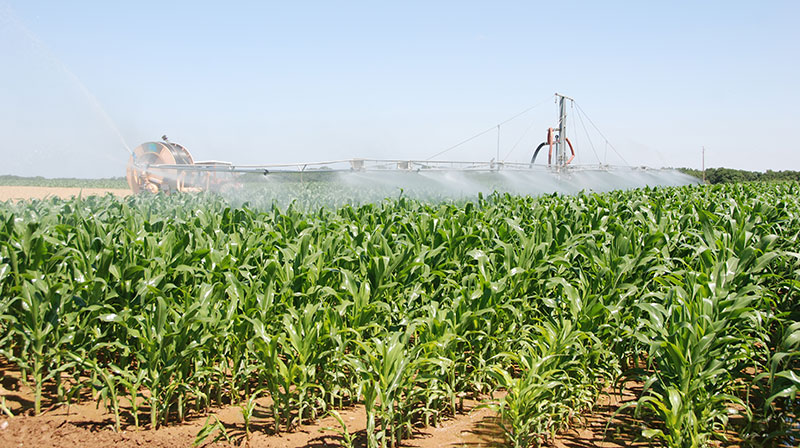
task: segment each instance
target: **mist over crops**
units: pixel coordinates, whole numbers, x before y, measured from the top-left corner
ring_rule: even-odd
[[[451,170],[409,171],[394,170],[346,171],[275,172],[264,175],[241,176],[221,186],[221,194],[233,204],[243,204],[262,209],[275,205],[284,208],[290,204],[309,210],[325,206],[360,205],[379,202],[387,198],[407,198],[430,202],[467,201],[476,199],[479,195],[488,196],[494,192],[518,195],[573,194],[581,192],[602,192],[646,187],[690,185],[699,183],[698,179],[675,170],[665,169],[609,168],[603,169],[579,169],[558,171],[542,169],[485,171]]]

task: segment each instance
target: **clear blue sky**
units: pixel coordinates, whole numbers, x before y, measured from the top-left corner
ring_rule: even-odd
[[[751,169],[800,169],[800,107],[800,1],[611,2],[508,2],[504,1],[334,2],[71,1],[0,0],[0,147],[3,163],[0,174],[95,177],[123,175],[127,154],[110,122],[130,147],[165,135],[187,146],[198,159],[224,159],[239,163],[265,163],[360,157],[425,158],[537,104],[545,103],[500,129],[501,158],[511,151],[508,160],[526,160],[557,117],[551,95],[558,91],[573,97],[630,165],[700,167],[700,147],[705,145],[707,165]],[[573,120],[581,163],[622,163],[586,122],[590,136]],[[488,160],[496,154],[497,134],[489,133],[449,153],[447,158]]]

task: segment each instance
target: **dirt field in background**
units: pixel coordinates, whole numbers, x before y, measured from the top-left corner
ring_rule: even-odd
[[[15,201],[29,199],[43,199],[49,197],[53,197],[68,198],[80,195],[84,197],[92,195],[104,195],[108,193],[112,193],[116,196],[123,197],[133,193],[128,189],[79,188],[49,187],[21,186],[0,186],[0,201],[6,201],[10,200]]]

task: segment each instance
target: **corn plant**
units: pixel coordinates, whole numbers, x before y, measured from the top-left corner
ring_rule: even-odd
[[[378,446],[382,448],[395,447],[399,440],[408,432],[407,420],[409,409],[403,409],[401,401],[409,386],[410,376],[410,366],[414,360],[407,351],[407,334],[395,333],[388,336],[386,341],[376,338],[366,343],[359,343],[365,358],[357,357],[350,358],[351,365],[361,380],[361,387],[367,414],[367,427],[368,445],[373,448]]]
[[[545,322],[537,325],[538,338],[520,343],[518,351],[502,355],[515,363],[515,369],[508,369],[498,366],[492,367],[492,373],[499,386],[506,390],[507,395],[498,402],[489,404],[500,416],[500,426],[510,443],[515,447],[527,447],[533,444],[542,444],[568,425],[570,420],[590,404],[582,392],[593,387],[593,376],[589,371],[590,367],[582,362],[588,353],[584,343],[584,334],[568,320],[553,322]],[[517,368],[521,372],[516,375]]]
[[[200,446],[204,444],[208,438],[216,432],[216,436],[212,439],[211,443],[216,443],[224,439],[229,443],[232,443],[233,441],[224,425],[216,416],[208,416],[192,444],[192,446]]]
[[[21,311],[14,321],[13,331],[18,335],[21,342],[21,356],[17,356],[12,353],[6,353],[24,372],[30,372],[33,381],[34,395],[34,411],[37,416],[41,412],[42,390],[45,381],[59,377],[62,372],[72,367],[72,363],[63,359],[65,347],[74,336],[61,322],[65,319],[66,309],[65,287],[61,283],[50,284],[42,274],[32,274],[33,278],[23,281],[18,301]]]
[[[346,448],[354,448],[355,444],[355,439],[351,433],[350,433],[344,420],[339,413],[339,412],[334,409],[332,409],[327,412],[336,420],[340,427],[341,428],[330,427],[326,427],[321,429],[320,431],[334,431],[341,437],[342,441],[342,445]]]
[[[649,436],[662,438],[672,447],[704,446],[709,443],[713,434],[720,433],[727,421],[727,408],[735,404],[747,408],[743,400],[733,394],[733,372],[740,371],[747,360],[747,348],[753,341],[752,336],[740,329],[752,310],[750,306],[755,299],[746,289],[730,294],[722,288],[722,280],[716,285],[721,287],[715,291],[707,287],[708,282],[690,276],[682,279],[673,278],[672,283],[685,282],[691,288],[688,292],[679,284],[671,285],[670,290],[660,298],[659,303],[645,303],[638,305],[649,314],[643,321],[646,330],[639,333],[639,339],[649,345],[648,361],[654,373],[647,379],[644,392],[637,405],[638,413],[645,409],[656,413],[664,420],[665,430],[651,429],[645,432]],[[724,275],[731,267],[730,263],[717,266],[716,274]]]
[[[760,438],[766,441],[778,441],[784,439],[793,434],[797,438],[797,422],[786,415],[797,415],[800,408],[798,401],[798,393],[800,393],[800,375],[796,372],[800,361],[800,322],[792,322],[779,333],[780,341],[775,351],[769,354],[767,367],[766,371],[756,376],[754,381],[762,386],[767,393],[761,409],[765,424]]]

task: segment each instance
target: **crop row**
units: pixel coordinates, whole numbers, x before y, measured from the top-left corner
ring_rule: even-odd
[[[642,434],[672,447],[705,446],[729,428],[732,409],[747,417],[733,428],[742,438],[765,444],[794,437],[798,407],[800,348],[800,256],[795,252],[800,225],[798,183],[670,188],[532,198],[497,194],[470,202],[433,204],[401,198],[368,205],[310,210],[236,208],[217,196],[193,195],[84,198],[0,204],[0,354],[17,367],[36,392],[35,413],[39,413],[45,384],[54,384],[56,401],[72,401],[88,389],[115,414],[117,429],[124,420],[155,428],[226,403],[240,405],[248,429],[258,397],[271,397],[270,416],[275,431],[288,431],[337,408],[362,403],[366,408],[368,446],[393,446],[420,425],[432,425],[459,412],[463,398],[504,389],[504,398],[488,404],[498,411],[505,434],[517,448],[543,443],[591,408],[602,390],[622,379],[638,379],[645,386],[634,411],[647,425]]]

